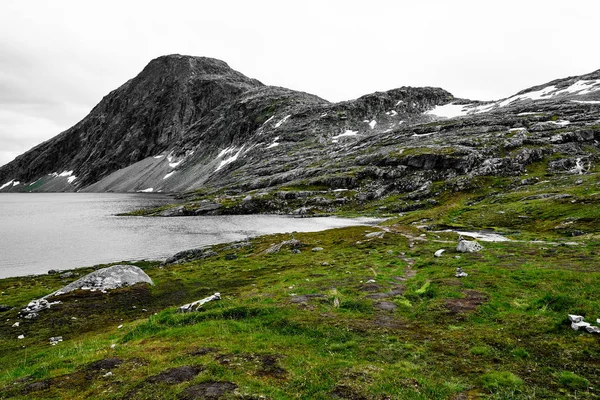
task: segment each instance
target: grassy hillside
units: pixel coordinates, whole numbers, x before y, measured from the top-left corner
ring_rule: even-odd
[[[596,175],[569,176],[547,188],[544,182],[497,194],[489,181],[483,197],[478,191],[450,194],[437,206],[396,216],[379,227],[356,227],[293,235],[304,244],[299,249],[284,247],[277,253],[264,253],[271,246],[290,239],[289,234],[260,237],[241,246],[219,245],[214,248],[218,255],[202,260],[160,268],[156,262],[137,263],[150,275],[156,285],[121,289],[108,293],[62,295],[62,302],[33,320],[17,319],[18,307],[69,282],[55,275],[0,280],[1,302],[17,308],[3,313],[0,336],[0,398],[99,398],[160,399],[201,398],[248,399],[345,399],[596,398],[600,385],[600,336],[570,329],[567,314],[581,314],[591,323],[600,317],[598,250],[596,194],[599,184]],[[456,252],[457,233],[436,230],[448,227],[496,227],[517,241],[485,243],[482,252],[465,254]],[[200,312],[178,314],[178,306],[210,295],[220,291],[223,300],[207,303]],[[388,198],[388,204],[373,203],[356,212],[385,213],[394,202]],[[555,190],[570,197],[534,196]],[[470,275],[460,279],[453,276],[458,266]],[[52,347],[48,338],[62,335],[64,341]],[[438,249],[447,249],[440,258],[433,255]]]

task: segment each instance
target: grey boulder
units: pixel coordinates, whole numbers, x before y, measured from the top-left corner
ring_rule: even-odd
[[[61,289],[46,297],[67,293],[78,289],[94,291],[104,291],[132,285],[139,283],[144,283],[153,284],[151,278],[142,270],[136,266],[128,265],[116,265],[95,271],[67,285]]]

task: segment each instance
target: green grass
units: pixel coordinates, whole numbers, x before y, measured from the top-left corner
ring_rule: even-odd
[[[228,381],[238,386],[235,396],[263,396],[274,399],[350,397],[408,399],[447,399],[460,395],[496,398],[595,398],[594,388],[600,384],[599,346],[595,336],[571,330],[566,314],[575,312],[594,322],[600,305],[596,292],[600,282],[600,268],[595,265],[599,240],[589,239],[576,246],[522,242],[485,243],[481,253],[457,254],[453,249],[457,234],[428,232],[404,225],[391,224],[382,239],[366,239],[365,234],[374,228],[358,227],[295,235],[308,246],[299,255],[287,250],[274,254],[263,254],[270,245],[289,238],[282,234],[253,239],[250,246],[237,250],[237,260],[225,260],[224,245],[214,247],[220,256],[198,262],[159,268],[151,262],[141,265],[153,279],[156,286],[125,289],[109,294],[65,296],[62,304],[43,313],[38,320],[20,320],[21,328],[12,328],[18,310],[4,312],[0,343],[0,385],[5,388],[0,397],[45,398],[120,398],[128,393],[135,398],[176,398],[186,387],[206,381]],[[31,299],[58,289],[64,282],[55,275],[0,280],[4,303],[22,307]],[[146,379],[172,367],[201,364],[203,370],[191,381],[174,384],[149,383]],[[221,292],[223,300],[206,304],[201,312],[178,314],[175,307],[217,292]],[[87,364],[113,356],[124,361],[110,375],[89,372]],[[364,287],[367,280],[374,278],[377,294],[400,288],[400,292],[380,300]],[[375,305],[382,300],[398,305],[393,311],[380,310]],[[454,278],[454,270],[460,266],[470,275],[465,279]],[[48,337],[61,335],[65,341],[50,347]],[[29,384],[45,381],[49,387],[33,390]],[[292,300],[301,295],[316,295],[300,303]],[[442,258],[432,256],[438,248],[447,248]],[[308,249],[320,245],[326,250],[314,253]],[[411,259],[414,276],[405,272]]]

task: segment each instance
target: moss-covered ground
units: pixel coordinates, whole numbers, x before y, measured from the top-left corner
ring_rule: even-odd
[[[265,254],[266,249],[291,237],[285,234],[258,238],[238,250],[216,245],[218,256],[190,263],[161,267],[152,262],[138,264],[153,278],[155,285],[120,289],[109,293],[76,293],[60,297],[61,303],[41,313],[38,319],[26,320],[17,316],[19,307],[64,285],[68,280],[56,275],[1,279],[2,302],[17,308],[2,313],[0,335],[0,398],[207,398],[332,399],[595,398],[600,387],[600,336],[570,329],[568,313],[584,315],[590,323],[600,316],[598,251],[600,239],[591,235],[559,239],[554,233],[548,242],[517,241],[485,243],[482,252],[463,254],[455,251],[457,233],[428,231],[398,220],[388,221],[384,227],[354,227],[315,233],[294,234],[305,246],[297,253],[284,247],[279,253]],[[220,291],[223,300],[207,303],[200,312],[176,313],[177,306],[212,294]],[[453,276],[457,266],[469,274],[465,279]],[[52,347],[48,338],[62,335],[63,341]],[[382,230],[383,237],[366,237],[368,233]],[[434,257],[434,251],[444,248],[442,257]]]

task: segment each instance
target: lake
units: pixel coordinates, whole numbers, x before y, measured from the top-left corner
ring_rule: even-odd
[[[259,235],[297,231],[310,232],[345,226],[375,224],[378,220],[366,218],[346,219],[331,217],[309,218],[297,218],[269,215],[173,217],[169,218],[151,217],[120,217],[115,214],[132,211],[136,209],[159,206],[173,202],[173,198],[162,194],[66,193],[1,193],[0,198],[0,278],[46,273],[51,269],[62,270],[128,260],[163,260],[179,251],[214,244],[241,240]]]

